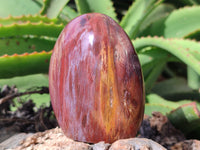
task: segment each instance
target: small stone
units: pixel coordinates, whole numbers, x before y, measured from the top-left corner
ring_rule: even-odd
[[[110,144],[106,143],[103,141],[98,143],[97,143],[93,145],[92,146],[92,150],[108,150],[110,146]]]
[[[16,134],[17,134],[21,131],[20,130],[19,128],[15,126],[10,126],[12,127],[1,127],[0,132],[0,143],[8,139]]]
[[[32,133],[27,133],[29,134],[25,133],[14,133],[16,134],[12,136],[6,140],[1,143],[0,144],[0,150],[9,149],[11,149],[17,147],[21,142],[23,140],[28,137],[32,135]]]
[[[143,138],[131,138],[129,139],[125,139],[119,140],[113,143],[110,148],[109,150],[167,150],[164,147],[157,143],[151,140]]]

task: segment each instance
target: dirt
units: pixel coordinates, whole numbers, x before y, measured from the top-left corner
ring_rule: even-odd
[[[185,138],[184,134],[173,126],[170,122],[167,117],[163,115],[159,112],[153,112],[152,115],[152,117],[145,115],[144,114],[144,119],[140,128],[138,137],[146,138],[151,139],[154,141],[155,141],[168,149],[170,149],[171,146],[181,141],[184,141],[185,139]]]
[[[1,101],[5,99],[5,97],[14,97],[11,95],[16,95],[16,93],[19,93],[15,87],[4,86],[1,91],[0,93],[0,131],[4,131],[5,134],[0,134],[0,142],[4,140],[5,140],[5,135],[7,135],[6,139],[7,138],[15,133],[23,132],[28,133],[36,133],[34,132],[44,131],[48,129],[54,128],[58,125],[53,112],[52,107],[51,105],[46,107],[43,107],[36,109],[35,105],[31,99],[22,102],[22,104],[15,112],[11,111],[11,108],[14,104],[12,100],[13,99],[8,99],[2,103],[1,102]],[[7,132],[5,132],[5,131],[9,131]]]

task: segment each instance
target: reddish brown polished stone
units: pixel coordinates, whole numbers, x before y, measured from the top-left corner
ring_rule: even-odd
[[[49,74],[49,84],[51,100],[55,114],[59,124],[67,137],[69,137],[75,140],[93,143],[103,141],[111,143],[118,139],[133,137],[135,136],[143,118],[144,108],[144,97],[143,82],[140,64],[131,42],[126,34],[120,26],[116,22],[106,15],[95,13],[91,13],[80,16],[71,21],[64,29],[60,35],[55,45],[50,63]]]

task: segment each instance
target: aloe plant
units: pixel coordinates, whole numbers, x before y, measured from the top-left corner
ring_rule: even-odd
[[[48,73],[49,60],[51,56],[51,51],[58,36],[66,24],[71,20],[81,14],[95,12],[103,13],[111,17],[123,27],[131,39],[140,59],[144,76],[146,92],[146,106],[145,113],[151,115],[152,111],[160,111],[168,116],[173,123],[178,127],[181,122],[176,121],[176,117],[187,117],[187,113],[177,113],[181,110],[191,113],[197,121],[190,121],[194,124],[198,123],[200,119],[192,112],[196,110],[191,102],[195,101],[198,108],[199,108],[198,100],[200,97],[199,91],[200,87],[200,46],[199,42],[200,32],[200,2],[196,0],[187,0],[176,2],[169,2],[162,0],[136,0],[132,2],[126,3],[126,1],[106,0],[77,0],[73,1],[67,0],[62,0],[58,1],[54,0],[17,0],[19,1],[12,0],[6,1],[0,0],[0,79],[0,85],[6,84],[16,84],[20,90],[25,90],[25,87],[29,88],[36,84],[41,85],[41,79],[46,79],[42,85],[48,85],[48,75],[43,75]],[[27,83],[23,81],[26,78],[31,81]],[[45,97],[39,96],[37,102]],[[193,132],[198,129],[198,125],[196,128],[192,128]],[[170,64],[178,66],[174,69]],[[181,75],[177,75],[180,69],[182,73]],[[187,135],[191,131],[187,131]]]

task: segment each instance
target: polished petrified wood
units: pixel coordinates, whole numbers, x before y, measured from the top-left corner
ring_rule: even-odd
[[[106,15],[95,13],[81,15],[73,20],[64,28],[57,41],[54,48],[50,63],[49,74],[49,84],[51,100],[55,114],[60,126],[67,137],[73,138],[75,140],[93,143],[103,141],[110,143],[122,138],[135,137],[142,120],[144,111],[144,97],[143,80],[139,61],[133,46],[127,35],[123,30],[116,22]]]

